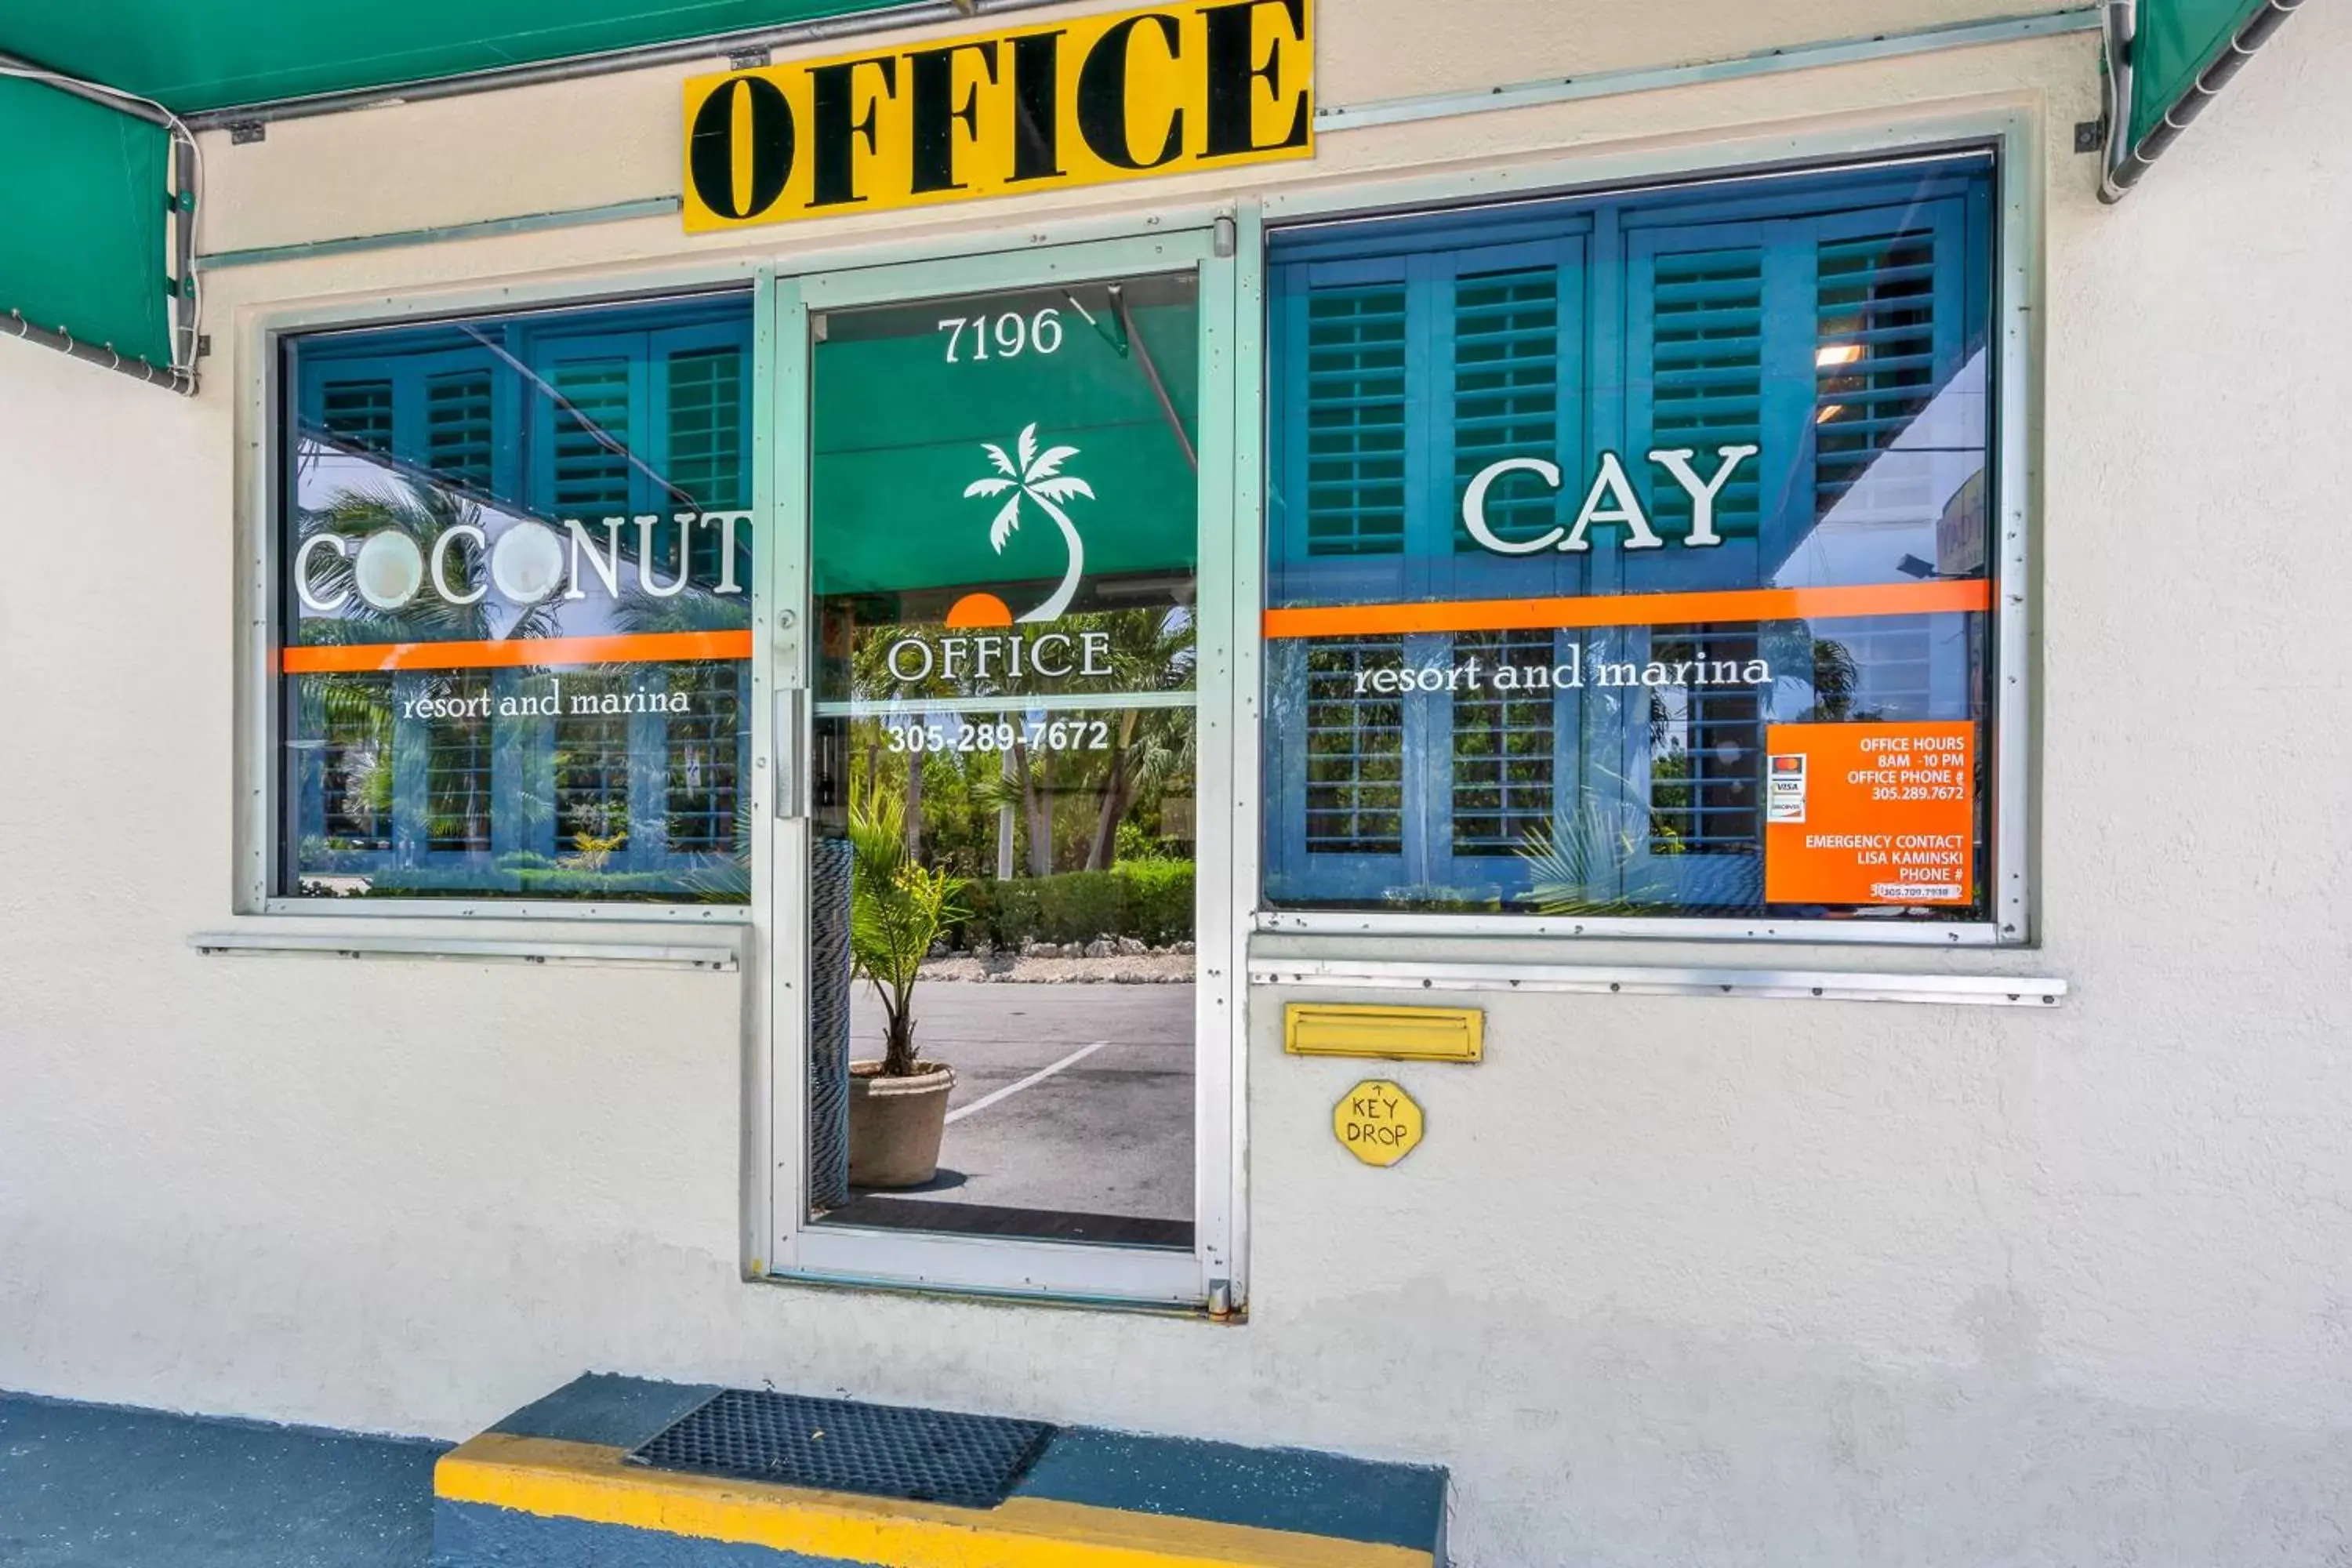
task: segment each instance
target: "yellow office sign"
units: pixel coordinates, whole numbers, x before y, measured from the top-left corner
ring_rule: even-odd
[[[685,83],[685,226],[698,232],[1312,156],[1312,0],[1195,0],[928,44],[691,79]]]

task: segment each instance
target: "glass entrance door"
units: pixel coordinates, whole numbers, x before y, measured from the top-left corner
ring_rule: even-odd
[[[1230,421],[1203,408],[1202,364],[1231,321],[1229,276],[1201,244],[1158,239],[797,279],[782,289],[780,353],[791,357],[778,439],[800,441],[803,548],[783,575],[779,602],[806,614],[785,689],[779,928],[805,934],[778,944],[779,1110],[806,1133],[779,1196],[780,1259],[805,1270],[966,1286],[1200,1301],[1222,1275],[1231,1187],[1231,1011],[1223,992],[1203,995],[1202,889],[1227,853],[1221,814],[1202,811],[1202,704],[1226,701],[1230,686],[1203,677],[1202,526]],[[1210,597],[1229,628],[1230,589]]]

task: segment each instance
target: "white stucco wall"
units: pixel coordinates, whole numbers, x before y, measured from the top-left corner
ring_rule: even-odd
[[[1253,1314],[1246,1327],[751,1285],[740,1281],[738,975],[194,955],[185,938],[232,919],[239,322],[272,305],[696,253],[669,219],[223,271],[213,279],[207,390],[184,402],[26,345],[0,347],[0,1388],[457,1436],[587,1367],[896,1398],[1438,1461],[1454,1471],[1456,1560],[1468,1568],[1561,1563],[2326,1563],[2352,1556],[2352,1120],[2347,588],[2332,455],[2352,424],[2352,313],[2336,305],[2352,235],[2352,13],[2310,6],[2121,208],[2099,208],[2067,132],[2095,113],[2095,48],[2082,37],[1331,137],[1316,165],[1260,173],[1255,184],[1589,148],[1685,145],[1793,127],[1892,125],[1957,104],[2022,106],[2042,127],[2042,355],[2040,952],[1936,956],[1948,970],[2054,973],[2074,987],[2060,1009],[1497,995],[1483,1067],[1410,1073],[1433,1131],[1405,1166],[1369,1172],[1329,1142],[1328,1108],[1356,1070],[1280,1055],[1275,995],[1257,997],[1251,1047]],[[677,71],[275,127],[259,147],[212,146],[207,247],[226,249],[625,199],[676,189]],[[1324,0],[1329,100],[1696,56],[1930,20],[1925,5],[1647,6],[1454,0],[1543,26],[1486,38],[1453,23],[1424,57],[1399,58],[1406,0]],[[975,206],[887,224],[892,235],[987,235],[1039,208]],[[1045,204],[1114,211],[1213,189],[1190,180]],[[1766,950],[1714,961],[1901,966],[1901,954]],[[739,248],[831,244],[841,229],[772,231]],[[1622,946],[1597,958],[1686,960],[1691,949]]]

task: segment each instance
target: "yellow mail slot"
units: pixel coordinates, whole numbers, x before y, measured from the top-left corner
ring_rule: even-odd
[[[1293,1004],[1286,1007],[1285,1046],[1288,1054],[1404,1060],[1480,1061],[1483,1056],[1483,1009],[1420,1007],[1348,1004]]]

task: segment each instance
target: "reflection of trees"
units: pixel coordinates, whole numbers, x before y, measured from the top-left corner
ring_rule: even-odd
[[[908,853],[920,856],[928,837],[933,856],[975,876],[989,869],[982,849],[986,820],[1008,812],[1016,816],[1021,869],[1031,877],[1051,876],[1060,868],[1108,870],[1120,855],[1120,826],[1139,814],[1156,813],[1165,798],[1188,793],[1197,768],[1197,727],[1190,704],[1168,708],[1127,708],[1097,714],[1109,727],[1106,748],[1054,751],[1029,745],[1024,712],[965,712],[969,722],[1008,726],[1013,737],[1010,749],[953,752],[908,752],[905,765],[906,836]],[[1181,606],[1097,612],[1061,617],[1052,627],[1075,640],[1090,632],[1105,637],[1108,675],[1024,678],[1013,690],[998,679],[949,679],[934,671],[921,682],[900,680],[888,667],[887,648],[909,629],[898,624],[868,625],[852,640],[849,674],[852,692],[860,701],[935,701],[942,712],[975,697],[1110,695],[1185,690],[1192,685],[1198,637],[1190,611]],[[853,745],[860,776],[874,778],[885,768],[885,721],[866,719],[855,725]],[[1059,808],[1079,799],[1089,803],[1083,826]],[[1047,719],[1062,719],[1080,710],[1076,706],[1048,710]]]
[[[1108,870],[1116,857],[1118,826],[1139,797],[1156,805],[1172,784],[1193,778],[1197,766],[1197,722],[1191,708],[1129,708],[1112,725],[1111,748],[1100,755],[1100,779],[1088,781],[1098,800],[1096,826],[1087,848],[1084,869]],[[1134,611],[1079,618],[1109,631],[1113,685],[1122,692],[1179,689],[1191,680],[1196,652],[1194,627],[1190,613],[1173,609],[1154,615]]]
[[[506,603],[489,581],[488,552],[470,531],[449,539],[440,574],[467,604],[451,604],[428,578],[410,603],[388,612],[370,606],[356,593],[354,552],[314,553],[309,574],[320,598],[347,595],[338,613],[301,616],[296,641],[310,646],[528,640],[559,636],[565,600],[556,595],[527,607]],[[328,766],[347,769],[345,799],[360,801],[380,819],[391,816],[396,772],[394,715],[398,700],[477,696],[494,685],[482,670],[422,670],[412,672],[319,672],[299,677],[305,703],[315,702],[329,749]],[[486,529],[509,517],[425,478],[383,474],[373,486],[345,488],[296,515],[296,544],[326,531],[357,542],[383,531],[398,531],[415,542],[425,562],[452,528]],[[424,826],[427,846],[475,839],[490,815],[485,794],[490,719],[425,720],[427,735]],[[625,595],[613,606],[613,625],[625,633],[739,630],[750,618],[744,596],[715,595],[704,583],[690,582],[674,595]],[[501,837],[529,843],[556,820],[556,789],[568,755],[556,738],[547,740],[549,766],[511,768],[500,785]],[[625,797],[573,810],[572,854],[556,866],[602,875],[627,839],[627,804]],[[678,889],[693,896],[740,897],[748,865],[749,826],[740,810],[740,783],[731,850],[684,858]],[[466,771],[461,787],[446,795],[431,784],[441,736],[483,751],[484,767]],[[563,679],[606,683],[633,677],[646,666],[614,664],[567,671]],[[674,519],[655,529],[655,553],[671,563],[662,580],[675,574],[680,545]],[[547,860],[527,852],[499,858],[509,869],[545,868]],[[624,564],[637,561],[637,531],[625,527],[619,534]],[[730,721],[719,727],[726,738],[740,734],[740,675]],[[732,770],[738,741],[713,742]],[[715,575],[715,559],[696,561],[698,575]],[[546,674],[523,671],[517,679],[544,686]]]
[[[1586,694],[1599,707],[1598,731],[1613,733],[1624,703],[1645,722],[1642,769],[1631,779],[1605,771],[1587,782],[1575,805],[1550,824],[1524,835],[1517,851],[1529,872],[1529,900],[1541,913],[1564,915],[1609,915],[1671,906],[1693,910],[1751,909],[1761,902],[1761,819],[1751,819],[1746,835],[1697,844],[1685,833],[1683,818],[1696,810],[1703,786],[1760,780],[1769,709],[1748,689],[1715,690],[1689,685],[1678,712],[1667,691]],[[1862,673],[1851,650],[1838,639],[1817,637],[1806,621],[1767,622],[1746,635],[1714,627],[1704,638],[1714,657],[1761,658],[1775,673],[1805,670],[1811,701],[1790,722],[1869,721],[1880,715],[1856,706]],[[1700,724],[1709,700],[1757,704],[1752,727],[1738,720],[1745,735],[1738,776],[1706,776],[1683,732]],[[1696,628],[1672,639],[1697,643],[1702,634]],[[1678,647],[1653,651],[1670,659],[1684,651]]]
[[[1601,916],[1651,911],[1664,905],[1708,910],[1752,908],[1760,901],[1762,889],[1760,856],[1661,856],[1653,853],[1651,812],[1620,792],[1588,795],[1563,821],[1528,831],[1517,850],[1529,875],[1528,900],[1542,914]]]
[[[449,604],[427,584],[409,604],[393,611],[375,610],[356,595],[354,560],[331,551],[313,559],[312,574],[325,598],[350,590],[351,600],[332,617],[305,616],[300,622],[301,641],[310,646],[488,639],[498,634],[515,638],[552,636],[560,608],[554,600],[520,609],[501,635],[492,629],[493,595],[487,594],[469,605]],[[302,510],[298,519],[298,543],[324,531],[356,540],[390,529],[411,538],[429,563],[434,546],[449,529],[462,525],[482,527],[481,509],[457,493],[420,482],[395,482],[380,490],[342,489],[320,508]],[[488,558],[469,533],[452,541],[444,572],[468,597],[488,585]]]
[[[334,616],[305,616],[299,623],[300,642],[309,646],[486,640],[494,635],[492,596],[485,592],[471,604],[451,604],[426,584],[410,603],[394,610],[376,609],[357,595],[353,555],[331,551],[313,557],[312,578],[321,597],[349,596]],[[388,480],[379,489],[341,489],[321,507],[301,509],[297,517],[297,542],[326,531],[358,541],[389,530],[409,537],[427,563],[444,534],[459,526],[481,527],[481,509],[457,493],[418,480]],[[391,815],[394,785],[392,679],[381,673],[333,671],[303,676],[305,691],[318,701],[327,734],[345,736],[341,760],[348,769],[354,754],[365,760],[345,784],[375,812]],[[469,769],[460,794],[437,797],[428,785],[425,816],[427,841],[466,841],[489,815],[478,780]],[[442,573],[465,598],[488,586],[488,558],[470,532],[451,539]],[[418,671],[414,677],[415,695],[435,699],[471,695],[486,682],[478,671]],[[551,634],[558,610],[551,604],[520,610],[504,635],[536,637]],[[486,721],[452,721],[456,725],[488,727]]]

